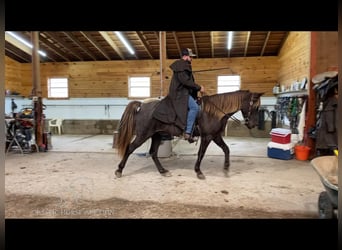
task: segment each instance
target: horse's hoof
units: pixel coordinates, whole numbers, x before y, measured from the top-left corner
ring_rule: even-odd
[[[168,171],[160,174],[163,176],[166,177],[171,177],[172,176],[170,172]]]
[[[204,180],[205,178],[205,177],[202,173],[198,173],[197,176],[199,179]]]
[[[120,171],[116,170],[115,172],[115,176],[118,178],[122,177],[122,173]]]
[[[225,177],[229,177],[229,170],[227,169],[225,169],[223,170]]]

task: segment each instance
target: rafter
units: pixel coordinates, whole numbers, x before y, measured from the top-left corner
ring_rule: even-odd
[[[31,60],[32,58],[32,49],[23,44],[6,33],[5,34],[5,40],[10,43],[14,46],[23,51],[27,54],[31,56]],[[47,55],[45,56],[52,60],[54,59],[50,57],[52,56]]]
[[[116,37],[113,31],[41,31],[39,44],[42,50],[47,53],[47,57],[40,57],[43,62],[88,61],[126,60],[130,59],[141,60],[159,59],[158,53],[160,44],[160,31],[127,31],[122,33],[127,34],[127,39],[137,53],[133,56],[124,48]],[[227,51],[226,46],[227,31],[166,31],[166,48],[167,58],[171,59],[179,57],[183,45],[191,46],[195,54],[200,58],[218,58],[260,56],[277,56],[288,36],[290,32],[246,31],[236,31],[236,36],[231,52]],[[6,55],[20,62],[25,62],[26,55],[32,56],[30,46],[26,47],[20,42],[12,40],[6,36]],[[14,31],[14,33],[20,36],[29,43],[31,42],[31,31]],[[10,53],[11,50],[15,54]]]
[[[52,43],[45,38],[41,36],[39,38],[40,42],[42,42],[48,49],[52,51],[56,54],[62,58],[66,61],[70,61],[70,58],[67,57],[65,52],[55,46],[56,45]]]
[[[180,56],[181,54],[181,50],[179,42],[178,37],[175,31],[172,32],[177,48],[177,49],[179,53]]]
[[[121,51],[115,43],[110,37],[107,32],[99,31],[100,34],[106,41],[114,50],[119,56],[122,60],[125,60],[125,58]]]
[[[249,44],[251,32],[249,30],[247,33],[245,47],[244,52],[244,56],[248,55],[247,54]]]
[[[81,32],[83,31],[79,32],[101,53],[106,59],[107,57],[107,60],[111,60],[110,56],[106,53],[100,44],[97,44],[99,43],[95,41],[89,32]]]
[[[270,32],[267,32],[266,38],[265,38],[261,53],[260,52],[260,56],[263,56],[266,46],[268,42],[270,36]]]
[[[191,32],[194,45],[195,53],[199,59],[199,56],[197,44],[195,33],[193,30],[192,32]]]
[[[11,36],[6,33],[5,34],[5,40],[21,50],[30,55],[32,55],[32,49],[19,42],[19,41],[15,39]]]
[[[13,56],[17,57],[23,61],[27,62],[27,63],[31,62],[31,60],[27,58],[25,58],[21,55],[14,51],[8,48],[5,48],[5,52],[6,50],[7,52],[12,54]]]
[[[71,54],[77,58],[82,61],[85,59],[80,56],[79,55],[69,44],[65,42],[57,36],[55,32],[42,32],[41,36],[42,35],[44,34],[47,35],[53,39],[58,43],[68,50],[70,54]]]
[[[89,49],[84,46],[71,32],[63,32],[67,37],[77,45],[88,55],[95,61],[97,60],[96,56],[93,55],[89,50]]]
[[[211,31],[210,34],[210,44],[211,42],[210,46],[211,50],[211,54],[212,56],[210,57],[214,58],[214,34],[213,33],[215,32]]]
[[[154,59],[148,44],[147,44],[146,40],[143,35],[142,32],[138,31],[137,30],[136,34],[138,37],[140,41],[143,45],[146,51],[151,59]]]

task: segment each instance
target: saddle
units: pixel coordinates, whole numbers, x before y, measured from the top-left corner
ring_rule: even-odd
[[[321,83],[326,80],[328,79],[335,78],[338,74],[338,72],[336,71],[326,71],[328,72],[324,72],[316,75],[312,78],[312,82],[315,84],[317,84]]]

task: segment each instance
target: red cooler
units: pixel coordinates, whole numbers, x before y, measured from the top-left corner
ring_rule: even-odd
[[[282,128],[273,128],[270,133],[271,137],[271,141],[277,143],[283,144],[287,144],[291,142],[291,130]]]

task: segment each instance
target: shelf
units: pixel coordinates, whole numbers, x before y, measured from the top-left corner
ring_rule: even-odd
[[[20,99],[25,98],[25,96],[19,95],[5,95],[5,98],[22,98]]]
[[[304,89],[306,90],[290,91],[282,92],[274,94],[275,96],[280,97],[290,97],[297,96],[308,95],[308,90]]]

